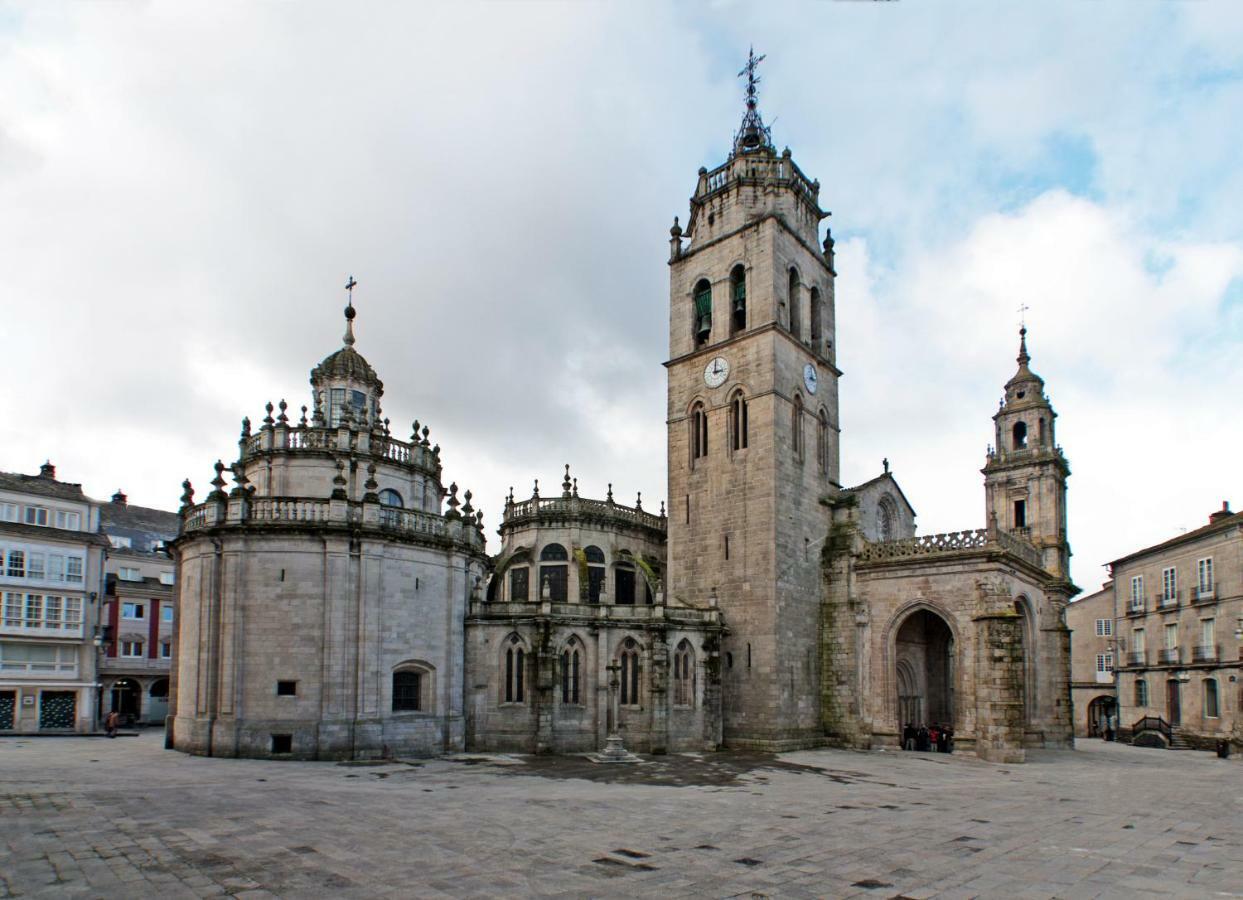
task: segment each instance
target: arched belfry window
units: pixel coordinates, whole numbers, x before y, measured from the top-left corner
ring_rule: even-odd
[[[799,301],[799,276],[797,271],[791,267],[789,272],[788,295],[789,319],[789,329],[791,334],[797,338],[801,337],[801,313]]]
[[[1021,450],[1027,448],[1027,427],[1024,421],[1017,421],[1013,427],[1012,434],[1013,439],[1012,446],[1012,450]]]
[[[619,653],[620,673],[620,694],[619,701],[621,705],[628,706],[638,705],[640,701],[639,687],[640,679],[640,665],[639,644],[632,638],[626,638]]]
[[[541,551],[539,572],[541,601],[545,596],[547,590],[547,599],[554,603],[568,603],[568,553],[563,545],[553,543],[545,546]]]
[[[804,452],[803,417],[804,408],[801,396],[796,395],[792,405],[791,438],[792,452],[797,459],[802,459]]]
[[[690,442],[692,462],[708,455],[708,434],[706,408],[702,402],[696,402],[692,407],[689,421],[691,433]]]
[[[1042,447],[1046,446],[1046,442],[1045,419],[1041,416],[1038,421],[1038,445]]]
[[[562,653],[561,672],[562,703],[577,705],[581,703],[581,693],[582,673],[585,651],[577,637],[571,637]]]
[[[730,275],[731,325],[730,332],[731,336],[746,329],[747,311],[745,268],[741,264],[734,267]]]
[[[695,346],[701,346],[707,342],[711,333],[712,319],[712,291],[710,282],[705,279],[697,283],[693,292],[693,329]]]
[[[810,290],[810,338],[813,346],[817,352],[823,352],[820,346],[822,333],[822,305],[820,291],[813,286]]]
[[[693,706],[695,702],[695,670],[694,653],[689,641],[684,639],[679,643],[675,652],[673,669],[674,687],[674,705],[685,707]]]
[[[605,564],[605,556],[603,550],[597,546],[592,545],[585,548],[584,553],[588,576],[587,593],[588,603],[599,603],[604,590],[606,569]]]
[[[732,451],[746,450],[748,443],[748,416],[747,401],[743,392],[740,388],[731,395],[729,418],[729,431],[730,447]]]
[[[829,425],[826,411],[822,407],[818,413],[817,426],[817,466],[820,474],[827,474],[829,466]]]

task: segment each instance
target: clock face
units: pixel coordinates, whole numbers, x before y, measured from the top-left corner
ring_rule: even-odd
[[[706,385],[711,388],[716,388],[722,385],[727,379],[729,375],[729,363],[724,357],[718,356],[710,360],[704,370],[704,380]]]
[[[815,366],[809,362],[804,368],[804,380],[807,391],[811,394],[815,395],[818,385],[818,375]]]

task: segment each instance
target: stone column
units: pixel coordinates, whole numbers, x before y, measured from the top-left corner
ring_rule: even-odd
[[[978,756],[991,762],[1018,763],[1026,760],[1023,747],[1024,725],[1024,672],[1022,620],[1015,612],[1003,612],[975,617],[977,655],[975,679],[976,703],[976,751]]]

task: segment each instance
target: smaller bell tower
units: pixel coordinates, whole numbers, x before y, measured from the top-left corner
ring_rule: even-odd
[[[1044,381],[1029,368],[1030,358],[1026,345],[1026,326],[1021,329],[1017,373],[1005,384],[1005,394],[994,417],[995,435],[984,469],[988,524],[1029,541],[1040,551],[1044,568],[1057,579],[1070,583],[1069,560],[1071,554],[1067,537],[1066,480],[1070,474],[1070,467],[1055,439],[1055,412],[1044,390]]]

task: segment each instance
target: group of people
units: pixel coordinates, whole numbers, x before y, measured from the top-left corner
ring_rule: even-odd
[[[911,723],[904,725],[902,740],[902,748],[907,751],[952,753],[953,730],[949,725],[935,724],[928,726],[921,724],[917,726]]]

